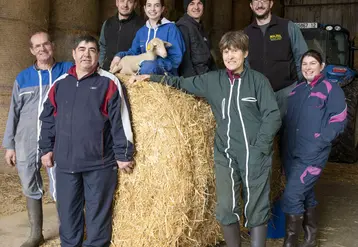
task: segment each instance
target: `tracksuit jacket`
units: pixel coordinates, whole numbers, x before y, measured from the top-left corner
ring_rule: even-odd
[[[214,154],[216,170],[218,204],[217,209],[217,218],[219,222],[226,225],[239,221],[240,209],[238,203],[240,195],[238,194],[240,183],[244,183],[244,193],[246,225],[250,227],[261,225],[269,219],[269,176],[271,168],[270,163],[266,161],[272,152],[273,139],[281,124],[280,114],[273,91],[266,77],[260,73],[250,69],[246,69],[239,75],[234,75],[229,71],[224,70],[212,71],[205,74],[187,78],[152,75],[150,81],[163,82],[169,85],[194,95],[205,98],[210,105],[216,120],[216,130],[214,148]]]
[[[116,160],[123,161],[128,161],[132,160],[133,150],[133,137],[130,123],[129,106],[125,99],[124,92],[118,79],[113,75],[101,69],[97,69],[79,80],[77,78],[75,65],[68,72],[59,78],[52,86],[48,93],[48,97],[44,104],[43,111],[40,117],[42,124],[39,145],[43,155],[54,150],[54,158],[57,164],[57,168],[63,172],[81,172],[95,170],[116,164]]]
[[[166,72],[176,75],[178,68],[181,63],[183,55],[185,51],[185,44],[182,36],[179,30],[176,25],[165,18],[163,18],[160,25],[155,28],[151,27],[148,20],[146,23],[141,29],[139,29],[132,43],[131,48],[127,51],[121,51],[115,55],[121,57],[129,55],[138,55],[146,52],[148,44],[153,38],[158,38],[164,41],[166,41],[172,44],[172,46],[166,49],[168,54],[166,58],[162,58],[158,56],[156,61],[161,68]]]
[[[283,155],[284,167],[286,175],[288,181],[285,190],[283,202],[283,208],[284,212],[292,214],[303,214],[304,208],[313,207],[317,204],[314,197],[313,187],[317,180],[328,159],[331,148],[331,142],[344,130],[347,120],[347,108],[344,93],[340,86],[325,79],[323,75],[318,75],[310,84],[303,82],[296,86],[290,94],[288,101],[288,110],[284,122]]]

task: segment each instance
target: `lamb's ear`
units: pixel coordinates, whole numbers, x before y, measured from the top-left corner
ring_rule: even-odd
[[[173,45],[171,43],[164,41],[163,42],[165,47],[171,47]]]

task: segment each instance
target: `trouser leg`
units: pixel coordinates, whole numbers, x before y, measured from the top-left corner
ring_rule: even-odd
[[[58,213],[60,221],[60,227],[59,232],[61,243],[61,247],[78,247],[82,246],[83,239],[84,233],[84,205],[83,182],[82,173],[64,173],[58,170],[57,169],[56,175],[56,179],[57,203]]]
[[[86,239],[83,244],[83,247],[109,247],[112,234],[112,209],[113,197],[116,189],[118,177],[117,174],[117,166],[113,166],[93,171],[85,172],[83,177],[85,201],[86,221]]]

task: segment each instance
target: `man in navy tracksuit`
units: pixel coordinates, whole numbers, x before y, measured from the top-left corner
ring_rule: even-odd
[[[49,168],[53,165],[53,152],[57,167],[57,185],[58,209],[60,221],[60,238],[62,247],[89,246],[102,247],[110,245],[112,230],[112,205],[113,197],[117,183],[117,171],[118,167],[125,172],[132,172],[133,139],[129,115],[129,108],[119,80],[110,73],[98,68],[99,47],[96,39],[90,36],[82,36],[76,42],[76,47],[73,51],[75,65],[55,82],[49,91],[40,120],[42,121],[39,145],[42,155],[42,163]],[[84,233],[84,220],[86,224],[86,239],[82,244]],[[84,206],[86,213],[84,217]]]

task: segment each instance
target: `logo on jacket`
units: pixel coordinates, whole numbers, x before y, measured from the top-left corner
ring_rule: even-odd
[[[90,87],[91,90],[96,90],[98,88],[96,87]]]
[[[270,39],[271,41],[275,41],[282,40],[282,38],[281,34],[272,34],[274,35],[270,35]]]

